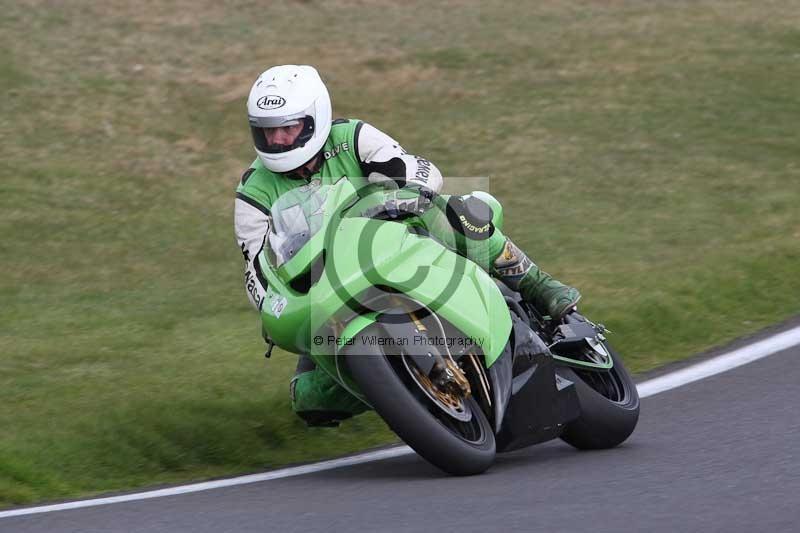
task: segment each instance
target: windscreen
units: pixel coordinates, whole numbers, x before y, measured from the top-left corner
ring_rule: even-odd
[[[271,206],[272,226],[268,240],[270,251],[269,258],[276,268],[289,261],[322,227],[325,201],[331,187],[316,181],[286,192]]]

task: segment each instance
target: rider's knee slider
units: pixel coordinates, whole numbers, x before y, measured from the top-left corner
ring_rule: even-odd
[[[471,194],[462,196],[451,196],[447,203],[446,214],[450,225],[458,232],[473,240],[484,240],[490,238],[496,229],[493,220],[493,211],[489,204],[477,196]]]

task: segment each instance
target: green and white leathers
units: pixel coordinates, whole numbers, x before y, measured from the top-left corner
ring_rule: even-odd
[[[363,213],[412,213],[418,225],[435,241],[469,259],[469,263],[502,280],[544,314],[560,316],[574,306],[580,296],[577,290],[560,283],[538,268],[502,231],[502,212],[500,204],[487,193],[476,192],[460,197],[436,194],[441,189],[442,179],[439,170],[426,159],[406,153],[394,139],[358,119],[333,121],[329,135],[320,153],[323,159],[317,172],[303,180],[268,170],[258,158],[245,173],[236,191],[235,214],[236,237],[245,259],[245,286],[251,302],[260,311],[265,334],[282,348],[298,353],[311,353],[318,367],[297,376],[293,382],[293,407],[298,412],[334,412],[338,419],[363,411],[366,406],[337,383],[335,366],[321,354],[314,354],[315,346],[310,341],[320,324],[314,321],[342,303],[311,301],[277,278],[270,280],[276,270],[268,268],[266,251],[291,249],[291,244],[271,242],[264,246],[272,227],[290,224],[298,215],[292,196],[307,197],[310,188],[332,186],[345,177],[364,204]],[[500,319],[489,316],[469,318],[464,309],[478,309],[487,293],[473,289],[453,292],[453,300],[441,308],[447,321],[484,332],[489,341],[485,349],[487,358],[498,355],[506,341],[507,331],[489,326]],[[393,236],[389,230],[381,230],[383,243],[407,243],[406,229]],[[302,261],[289,255],[277,271],[286,276]],[[447,261],[433,247],[417,252],[431,254],[431,261]],[[409,279],[415,272],[403,272],[402,265],[395,264],[397,279]],[[358,254],[354,248],[350,257],[338,255],[340,263],[352,262]],[[439,282],[448,285],[444,270],[432,269],[444,276]],[[506,308],[503,303],[498,308],[508,321]],[[349,265],[343,264],[336,270],[347,271]],[[306,221],[317,220],[303,212]],[[358,234],[351,235],[355,247]]]

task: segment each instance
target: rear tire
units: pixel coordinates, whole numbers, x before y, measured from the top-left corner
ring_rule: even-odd
[[[372,326],[357,336],[353,345],[344,348],[345,362],[352,376],[371,405],[397,435],[426,460],[446,472],[455,475],[471,475],[484,472],[493,463],[496,451],[493,428],[473,397],[463,401],[465,411],[471,411],[471,421],[462,422],[451,417],[437,406],[422,390],[404,366],[400,355],[386,354],[382,346],[364,344],[363,339],[374,336],[383,337],[383,332],[378,326]]]
[[[557,372],[567,379],[574,382],[580,405],[581,413],[579,418],[569,424],[561,437],[564,441],[578,449],[605,449],[615,447],[627,439],[634,430],[638,421],[640,406],[639,396],[635,384],[622,363],[620,356],[609,346],[605,344],[614,362],[612,369],[606,373],[600,373],[561,367]]]

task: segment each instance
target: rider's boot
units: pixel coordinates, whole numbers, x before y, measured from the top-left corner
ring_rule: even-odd
[[[513,290],[518,291],[526,302],[530,304],[542,315],[548,315],[552,318],[558,320],[574,308],[581,296],[578,290],[558,281],[542,270],[507,237],[501,252],[494,261],[492,266],[493,274]]]

